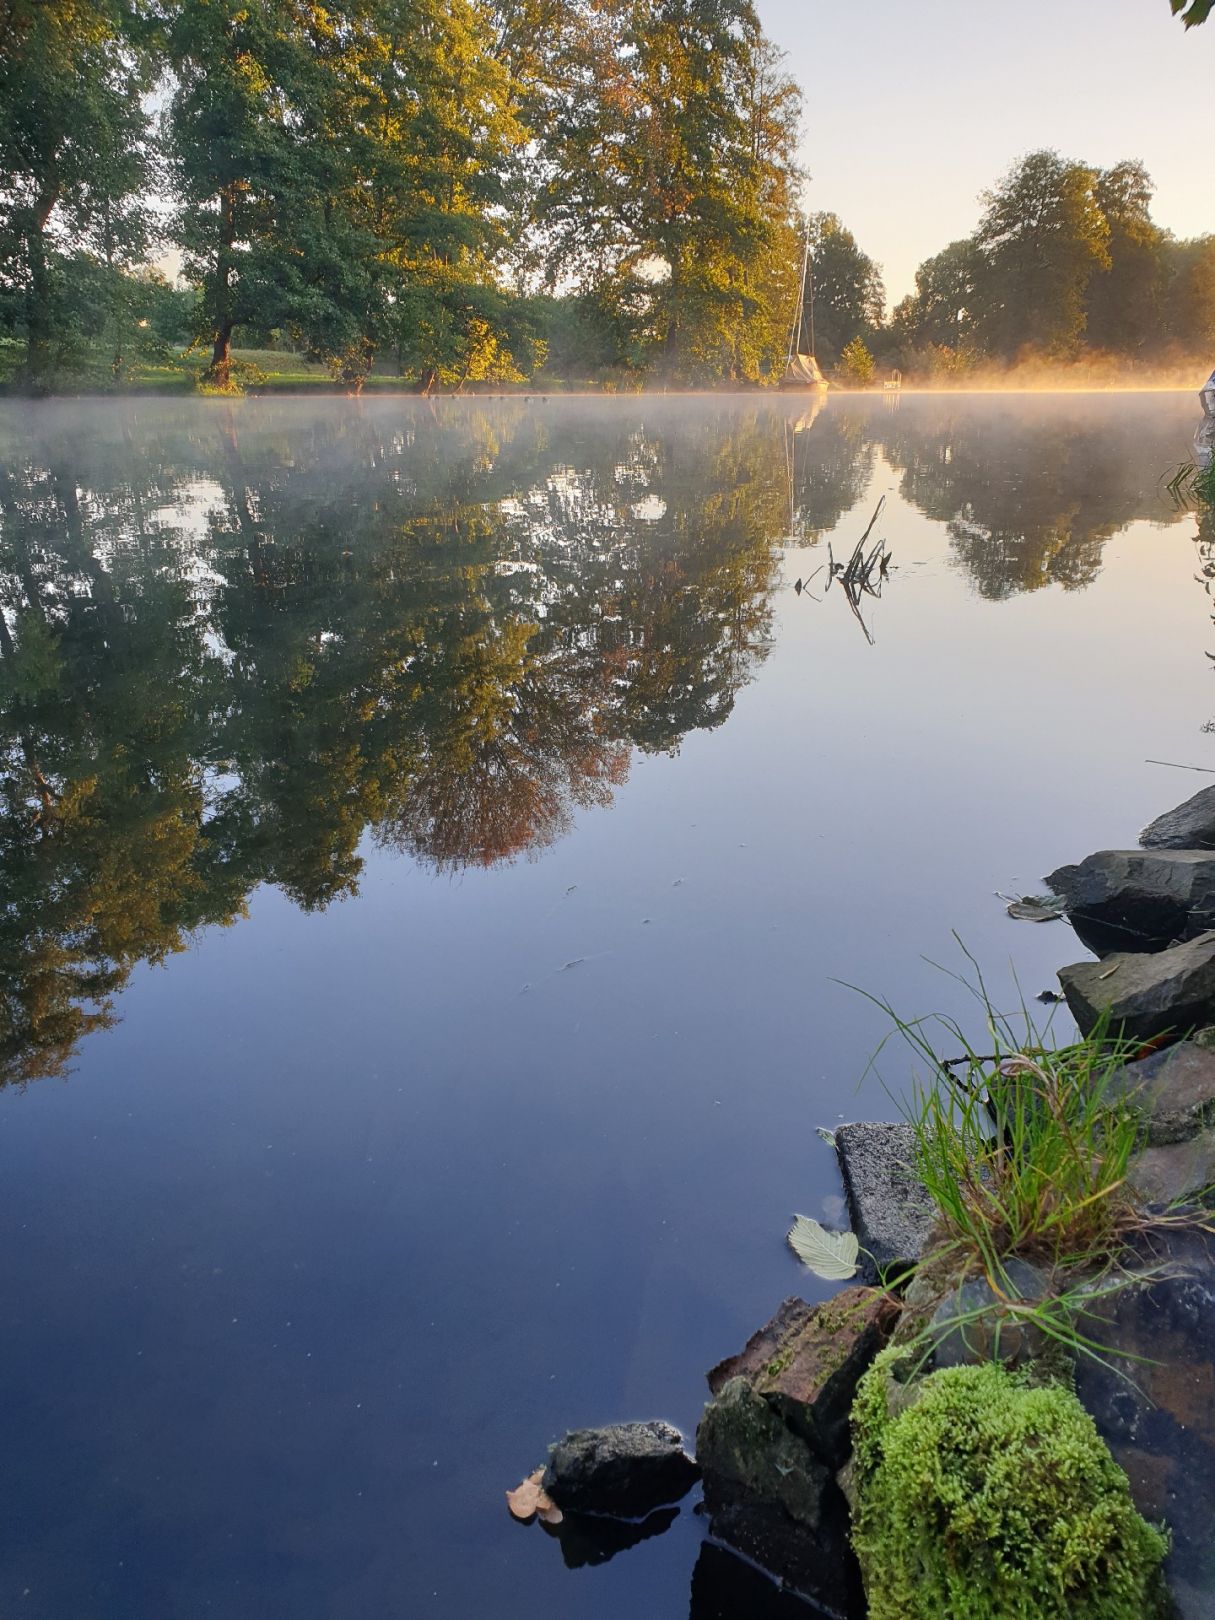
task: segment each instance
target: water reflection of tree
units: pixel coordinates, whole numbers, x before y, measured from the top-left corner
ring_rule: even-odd
[[[8,898],[0,928],[0,1064],[8,1081],[62,1071],[80,1037],[110,1021],[112,999],[138,960],[161,961],[201,925],[235,919],[257,883],[277,883],[303,907],[321,907],[356,887],[365,832],[441,868],[498,862],[553,842],[581,806],[606,803],[627,772],[631,748],[674,749],[688,729],[720,724],[767,647],[771,590],[788,498],[777,453],[781,423],[762,412],[642,421],[622,413],[610,431],[524,409],[468,410],[446,422],[414,407],[405,416],[267,409],[169,413],[153,427],[46,413],[4,445],[0,551],[0,694],[6,738],[0,765],[0,865]]]
[[[946,525],[957,556],[982,595],[997,600],[1053,583],[1072,590],[1088,585],[1099,573],[1104,543],[1133,520],[1163,518],[1159,476],[1176,458],[1177,423],[1171,413],[1128,412],[1118,401],[1104,401],[1086,409],[1053,401],[943,401],[916,401],[916,410],[875,420],[887,458],[901,474],[900,493],[926,514]]]

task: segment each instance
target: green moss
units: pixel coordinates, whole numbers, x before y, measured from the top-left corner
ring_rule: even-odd
[[[1159,1566],[1168,1546],[1164,1535],[1141,1518],[1132,1504],[1128,1483],[1075,1395],[1059,1384],[1035,1386],[991,1363],[940,1370],[907,1391],[890,1382],[888,1350],[861,1382],[853,1411],[859,1500],[853,1535],[868,1594],[870,1620],[1151,1620],[1164,1612]]]

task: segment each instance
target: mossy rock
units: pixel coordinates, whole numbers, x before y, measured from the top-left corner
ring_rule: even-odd
[[[1160,1569],[1168,1539],[1135,1511],[1127,1482],[1074,1393],[1059,1384],[1035,1384],[994,1364],[953,1367],[930,1374],[911,1390],[891,1385],[889,1350],[861,1382],[854,1411],[857,1509],[852,1536],[865,1580],[871,1620],[1161,1620],[1170,1611]]]

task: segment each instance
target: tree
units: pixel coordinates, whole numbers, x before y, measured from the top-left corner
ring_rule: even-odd
[[[1215,235],[1186,241],[1167,241],[1164,248],[1163,324],[1166,338],[1188,349],[1209,349],[1215,342]]]
[[[956,349],[973,339],[976,290],[981,261],[974,239],[966,238],[952,243],[936,255],[922,263],[916,271],[916,291],[896,307],[891,324],[895,337],[908,346],[941,345]]]
[[[1109,227],[1097,196],[1099,172],[1084,164],[1065,161],[1054,151],[1038,151],[1026,157],[991,191],[984,194],[985,212],[975,239],[981,256],[976,316],[984,346],[994,355],[1011,360],[1024,347],[1034,346],[1055,357],[1073,353],[1085,331],[1087,294],[1094,274],[1109,267]]]
[[[620,313],[655,370],[678,380],[755,379],[775,364],[783,349],[796,292],[798,250],[794,226],[795,150],[800,97],[763,34],[751,0],[583,0],[571,8],[559,54],[561,89],[550,96],[549,122],[540,139],[544,178],[536,199],[536,253],[550,287],[570,276]]]
[[[1086,341],[1096,347],[1132,353],[1143,350],[1159,339],[1164,262],[1165,235],[1149,216],[1153,185],[1142,163],[1126,160],[1097,175],[1095,197],[1108,228],[1108,263],[1093,274],[1087,294]]]
[[[69,339],[78,310],[62,293],[60,268],[62,252],[87,253],[113,273],[142,259],[149,240],[149,220],[140,197],[152,174],[143,97],[154,77],[139,0],[8,0],[0,34],[0,282],[20,296],[26,345],[25,375],[30,387],[45,389]]]
[[[875,364],[873,356],[859,335],[845,345],[840,357],[840,373],[845,381],[857,387],[865,387],[873,382],[875,374]]]
[[[811,299],[813,303],[813,328],[818,357],[825,365],[835,365],[851,340],[871,341],[882,325],[886,296],[879,266],[859,248],[855,238],[834,213],[818,213],[809,218],[811,268],[807,288],[803,330],[806,335],[811,331]]]

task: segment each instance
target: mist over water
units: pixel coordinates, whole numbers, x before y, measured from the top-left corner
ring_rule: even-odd
[[[708,1620],[721,1580],[693,1579],[702,1528],[686,1503],[671,1529],[601,1564],[569,1569],[552,1539],[510,1523],[501,1498],[568,1425],[662,1415],[693,1428],[707,1367],[735,1348],[787,1293],[815,1288],[781,1244],[792,1211],[823,1215],[840,1189],[816,1125],[892,1114],[908,1073],[898,1057],[865,1074],[885,1027],[848,982],[888,996],[902,1011],[970,1013],[962,990],[923,958],[954,962],[956,929],[998,991],[1035,993],[1081,951],[1063,925],[1012,924],[995,893],[1029,892],[1059,862],[1120,842],[1203,779],[1147,760],[1212,767],[1214,639],[1196,521],[1163,487],[1189,446],[1198,410],[1192,394],[1052,397],[672,398],[0,405],[0,701],[3,705],[0,1140],[8,1217],[0,1465],[6,1498],[0,1610],[35,1617],[267,1617],[647,1615]],[[854,611],[821,570],[852,552],[880,500],[890,574]]]

